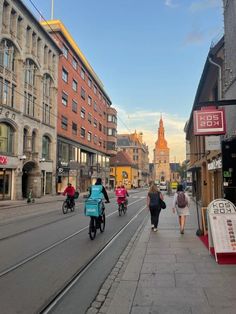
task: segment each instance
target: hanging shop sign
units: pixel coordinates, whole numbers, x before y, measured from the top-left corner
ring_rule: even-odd
[[[214,135],[225,134],[226,130],[225,115],[224,109],[217,109],[213,107],[207,108],[207,107],[200,110],[196,110],[195,109],[193,118],[194,124],[194,135]]]
[[[205,150],[209,151],[216,150],[220,150],[221,148],[221,141],[220,136],[206,136],[205,139]]]
[[[220,158],[216,159],[215,159],[208,163],[207,168],[208,166],[208,170],[212,170],[221,169],[222,167],[222,159]]]
[[[217,260],[217,253],[236,253],[236,208],[233,203],[226,199],[216,199],[209,204],[207,208],[207,212],[208,218],[207,217],[208,227],[208,232],[209,250],[214,247],[216,262]]]

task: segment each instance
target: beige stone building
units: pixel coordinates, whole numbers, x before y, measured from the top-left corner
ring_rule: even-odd
[[[149,152],[148,147],[143,141],[143,136],[142,132],[138,133],[135,131],[134,133],[130,134],[118,134],[117,137],[117,142],[118,150],[121,150],[128,153],[132,160],[134,165],[136,165],[138,169],[138,174],[137,178],[134,182],[134,186],[136,187],[140,187],[145,185],[148,184],[149,180]]]
[[[170,176],[171,178],[170,172],[169,151],[165,137],[165,132],[164,127],[163,120],[161,117],[159,124],[158,132],[158,136],[157,140],[155,144],[154,153],[154,162],[153,160],[154,166],[154,175],[155,181],[170,181]]]
[[[59,49],[51,38],[38,22],[22,1],[6,0],[0,0],[0,199],[20,199],[27,196],[31,189],[35,198],[42,195],[55,193],[56,153],[56,131],[57,109],[57,81]]]

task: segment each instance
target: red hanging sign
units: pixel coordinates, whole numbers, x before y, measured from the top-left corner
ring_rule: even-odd
[[[224,109],[217,109],[213,107],[207,108],[206,106],[206,108],[199,110],[194,111],[193,115],[194,125],[194,135],[208,135],[225,134],[226,132],[225,114]]]
[[[4,165],[8,163],[8,158],[5,156],[1,156],[0,154],[0,164]]]

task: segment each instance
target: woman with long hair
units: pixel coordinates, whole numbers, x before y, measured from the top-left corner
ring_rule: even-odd
[[[163,201],[164,198],[162,194],[155,183],[152,183],[149,190],[147,197],[147,207],[148,207],[150,211],[151,221],[151,226],[154,232],[158,231],[157,230],[159,220],[159,216],[161,211],[161,207],[160,200],[161,198]]]
[[[182,184],[179,184],[176,192],[174,195],[173,204],[173,212],[174,214],[176,210],[179,219],[180,233],[183,234],[184,234],[184,230],[186,221],[186,216],[190,215],[189,209],[190,201],[188,194],[185,192]]]

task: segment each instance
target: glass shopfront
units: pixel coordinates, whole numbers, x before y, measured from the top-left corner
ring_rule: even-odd
[[[12,170],[4,169],[0,169],[0,200],[4,200],[11,199],[11,195],[12,177]]]

